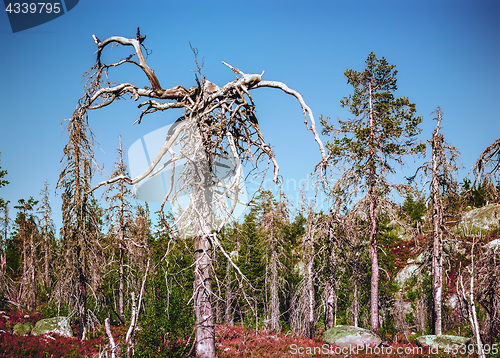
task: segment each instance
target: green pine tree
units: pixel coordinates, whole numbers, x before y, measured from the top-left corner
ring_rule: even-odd
[[[379,331],[378,306],[378,292],[379,270],[377,250],[377,215],[381,208],[391,206],[386,197],[393,186],[387,180],[388,174],[395,173],[395,165],[400,166],[404,163],[404,156],[424,153],[425,145],[417,142],[416,137],[420,132],[419,125],[423,118],[415,116],[416,106],[405,97],[395,98],[394,93],[397,89],[395,65],[390,65],[385,58],[377,59],[374,53],[370,53],[365,63],[365,69],[360,72],[350,69],[343,72],[347,79],[347,83],[353,86],[355,92],[341,100],[341,106],[348,109],[354,117],[347,120],[339,120],[339,129],[334,128],[326,119],[320,118],[325,134],[333,134],[334,138],[326,144],[330,156],[328,164],[345,169],[344,173],[332,188],[332,196],[339,195],[343,198],[359,199],[364,194],[360,204],[366,204],[370,222],[369,229],[371,262],[372,266],[371,291],[371,330],[375,332]]]

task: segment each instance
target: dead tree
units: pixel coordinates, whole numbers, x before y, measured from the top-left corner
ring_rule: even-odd
[[[301,247],[301,264],[299,273],[302,277],[297,290],[292,300],[290,323],[292,329],[306,337],[312,338],[315,332],[317,320],[317,307],[315,287],[318,276],[318,268],[315,264],[319,255],[317,246],[321,238],[326,236],[328,232],[328,225],[327,221],[323,215],[314,212],[312,206],[307,207],[307,217],[304,237],[302,238]]]
[[[323,292],[325,311],[325,330],[334,327],[337,323],[337,314],[339,281],[341,281],[343,276],[348,276],[351,286],[348,288],[352,295],[351,311],[352,315],[352,324],[357,328],[359,324],[360,298],[359,286],[362,285],[362,274],[368,270],[362,257],[364,245],[363,240],[363,229],[359,222],[360,220],[358,211],[353,211],[347,212],[343,215],[337,213],[331,208],[328,217],[328,241],[323,248],[327,253],[325,272],[326,276],[326,281]],[[336,211],[341,211],[338,207]]]
[[[118,254],[118,316],[122,324],[125,324],[124,307],[124,294],[125,272],[125,266],[127,257],[127,247],[126,240],[129,233],[132,219],[131,211],[132,207],[129,199],[135,196],[134,195],[123,179],[107,187],[105,192],[106,200],[110,202],[110,206],[107,211],[109,216],[116,218],[115,227],[113,228],[116,239],[113,243],[117,244]],[[119,137],[118,158],[111,177],[128,176],[128,169],[124,159],[124,148],[122,144],[121,137]],[[110,217],[108,221],[113,221]],[[115,191],[115,193],[110,192]]]
[[[8,207],[9,201],[5,201],[4,199],[0,198],[0,210],[4,210],[4,217],[2,220],[3,225],[3,229],[1,234],[2,236],[2,240],[0,240],[1,245],[0,250],[0,274],[5,274],[6,256],[6,250],[8,231],[8,221],[9,223],[8,214]],[[0,165],[0,188],[10,183],[6,180],[2,178],[7,174],[7,170],[2,170]]]
[[[328,266],[326,271],[328,276],[325,288],[324,296],[325,304],[325,330],[334,327],[336,324],[336,305],[337,301],[336,292],[336,280],[335,280],[337,261],[336,249],[337,234],[341,222],[338,216],[334,214],[332,208],[329,213],[328,222],[328,253],[327,264]]]
[[[90,183],[94,169],[93,137],[87,122],[87,112],[85,106],[85,99],[81,99],[78,107],[74,112],[72,118],[67,121],[68,142],[65,147],[63,160],[65,164],[58,181],[57,188],[63,189],[62,200],[62,210],[63,222],[60,254],[62,272],[59,272],[58,286],[56,290],[59,291],[59,300],[64,298],[68,301],[72,300],[75,290],[79,324],[78,339],[84,339],[87,325],[87,286],[90,281],[89,266],[92,262],[90,258],[91,252],[92,235],[96,230],[94,216],[90,201]]]
[[[473,240],[471,244],[471,249],[470,253],[471,261],[470,265],[466,268],[470,277],[470,285],[467,291],[464,287],[463,278],[461,271],[459,274],[459,281],[460,285],[457,289],[459,294],[466,304],[466,307],[472,331],[474,335],[478,351],[477,353],[479,358],[485,358],[485,352],[483,347],[477,315],[474,292],[475,290],[475,274],[474,251],[474,247],[477,243],[477,238],[473,236]]]
[[[261,194],[262,202],[259,209],[262,211],[259,220],[259,227],[263,237],[264,246],[267,248],[264,252],[265,270],[265,296],[266,324],[272,332],[278,332],[281,330],[280,321],[280,310],[279,291],[283,288],[284,284],[283,272],[285,272],[285,267],[282,262],[284,255],[283,248],[284,244],[283,239],[283,228],[287,225],[289,212],[287,198],[283,195],[280,196],[279,201],[275,200],[270,192],[266,191]]]
[[[249,91],[263,87],[277,88],[297,98],[303,111],[307,128],[312,131],[324,159],[324,148],[316,130],[313,114],[299,93],[280,82],[262,80],[262,74],[247,74],[224,63],[240,77],[220,87],[202,77],[199,65],[196,87],[186,88],[179,85],[169,88],[163,88],[153,70],[148,66],[143,52],[145,36],[141,36],[138,28],[137,37],[129,39],[115,35],[101,42],[94,34],[94,40],[97,46],[97,61],[88,73],[83,101],[79,108],[83,111],[102,108],[127,95],[135,99],[146,98],[139,106],[142,110],[138,123],[148,114],[175,108],[183,108],[184,114],[167,137],[163,146],[147,170],[136,178],[115,177],[100,184],[105,185],[124,179],[129,184],[134,185],[168,167],[172,169],[172,179],[162,205],[161,216],[166,226],[174,236],[193,237],[195,265],[194,294],[194,305],[196,317],[196,354],[200,357],[215,357],[215,352],[212,301],[212,253],[215,246],[221,247],[216,234],[227,221],[238,202],[242,183],[241,163],[251,162],[255,169],[258,163],[267,159],[267,168],[272,164],[274,171],[274,182],[278,181],[278,167],[272,149],[264,140],[255,115],[255,106]],[[128,64],[136,66],[143,71],[151,87],[140,88],[131,83],[114,84],[108,80],[108,69]],[[116,45],[130,46],[133,50],[131,55],[115,63],[105,64],[101,58],[105,47]],[[190,196],[190,201],[171,226],[163,218],[163,205],[169,200],[174,208],[181,200],[181,196]],[[228,162],[229,170],[221,169],[220,161]],[[216,220],[215,212],[222,213],[222,219]],[[159,164],[165,155],[169,159],[165,164]],[[181,161],[186,161],[181,169]],[[174,180],[176,174],[179,178]]]
[[[6,203],[1,207],[0,207],[3,211],[3,218],[1,219],[3,227],[1,234],[2,238],[1,242],[1,246],[0,251],[1,249],[0,266],[0,271],[3,275],[5,273],[6,257],[6,251],[8,234],[9,228],[8,203]]]
[[[36,261],[35,256],[36,244],[38,233],[35,217],[32,213],[30,213],[38,202],[31,197],[27,200],[22,199],[18,200],[18,205],[13,207],[19,210],[16,221],[19,227],[19,237],[22,244],[22,252],[23,268],[21,282],[19,292],[19,301],[25,303],[30,310],[34,310],[36,307],[36,282],[35,278],[36,272]]]
[[[433,277],[433,289],[434,307],[433,311],[434,321],[434,332],[437,336],[442,334],[442,319],[441,308],[442,304],[443,268],[442,246],[443,240],[443,232],[445,228],[443,221],[443,205],[442,193],[456,188],[456,181],[453,176],[457,170],[456,159],[459,154],[455,147],[451,146],[444,141],[443,135],[439,133],[442,116],[441,107],[436,109],[438,123],[433,133],[430,143],[432,149],[431,166],[432,177],[431,186],[432,214],[433,242],[433,253],[432,257]]]
[[[432,261],[433,283],[433,299],[434,303],[433,308],[434,335],[442,335],[442,313],[443,269],[443,235],[446,231],[446,227],[444,223],[444,214],[447,206],[444,200],[445,194],[449,196],[456,192],[457,188],[457,181],[455,177],[458,167],[459,153],[457,149],[446,142],[442,133],[440,133],[442,117],[442,112],[440,106],[435,110],[436,116],[437,124],[428,143],[432,149],[431,160],[418,169],[417,172],[422,169],[424,174],[430,177],[430,198],[432,206],[432,234],[433,240]]]
[[[51,217],[52,213],[49,197],[48,182],[45,180],[44,188],[41,192],[42,197],[42,201],[38,211],[40,217],[41,251],[43,263],[43,279],[47,288],[49,288],[51,284],[51,264],[54,251],[55,237],[55,228]]]

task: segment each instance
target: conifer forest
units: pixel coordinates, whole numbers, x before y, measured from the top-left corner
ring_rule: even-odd
[[[221,63],[235,80],[214,84],[197,49],[192,45],[194,87],[164,81],[152,63],[154,46],[138,27],[132,36],[91,37],[94,60],[83,75],[81,98],[74,98],[75,109],[62,124],[65,146],[61,150],[61,169],[58,182],[46,182],[42,188],[26,188],[26,196],[13,203],[1,198],[10,188],[9,167],[0,166],[0,357],[180,357],[407,356],[500,356],[500,139],[487,144],[466,177],[460,159],[461,143],[449,143],[445,130],[453,121],[439,105],[430,117],[417,116],[418,105],[398,89],[398,66],[382,53],[368,53],[343,73],[350,91],[335,100],[347,115],[316,114],[301,90],[266,73],[247,73],[235,63]],[[259,104],[253,96],[264,90],[267,96],[286,95],[303,115],[303,140],[314,144],[318,155],[310,160],[309,186],[296,206],[280,189],[283,179],[274,146],[259,125]],[[158,111],[180,114],[138,175],[132,175],[126,149],[116,128],[116,162],[107,177],[101,174],[92,116],[102,110],[112,111],[119,101],[137,103],[137,126]],[[147,183],[163,175],[166,184],[160,188],[161,206],[154,210],[144,198]],[[132,78],[112,77],[123,66],[132,66],[149,85],[138,87]],[[61,218],[55,218],[50,198],[54,193],[62,199]],[[108,55],[116,46],[128,54],[112,63]],[[423,133],[422,121],[432,121],[433,132]],[[417,163],[417,171],[404,166],[409,161]],[[255,191],[246,190],[248,182],[257,183]],[[262,184],[265,180],[275,183],[272,190]]]

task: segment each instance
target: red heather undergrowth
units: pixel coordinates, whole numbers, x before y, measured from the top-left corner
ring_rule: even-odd
[[[23,357],[38,358],[63,358],[90,357],[97,356],[99,352],[103,350],[108,341],[103,329],[97,331],[94,337],[84,341],[80,341],[75,337],[72,338],[64,337],[54,334],[38,336],[17,336],[11,333],[15,324],[20,323],[29,322],[34,325],[39,320],[43,318],[39,312],[30,313],[26,313],[18,311],[9,311],[5,314],[0,314],[0,357],[13,358]],[[112,330],[116,342],[121,334],[121,327],[113,327]],[[73,327],[74,332],[77,331],[77,327]]]
[[[367,354],[363,352],[354,355],[350,354],[332,355],[313,352],[323,352],[324,343],[321,339],[321,330],[314,339],[310,339],[294,336],[289,333],[268,333],[245,328],[241,326],[230,327],[224,326],[216,326],[216,338],[217,358],[240,357],[276,358],[281,357],[354,357],[361,358],[382,356],[374,354]],[[40,317],[39,313],[30,313],[29,318],[25,318],[25,313],[13,311],[8,312],[7,316],[0,314],[0,344],[0,357],[13,358],[25,357],[36,358],[57,358],[98,357],[100,352],[103,352],[109,343],[103,327],[95,333],[95,337],[81,342],[76,338],[68,338],[55,335],[47,336],[25,336],[21,337],[11,334],[12,327],[19,322],[30,322],[34,324]],[[121,344],[127,328],[121,325],[120,327],[111,327],[113,336],[117,344]],[[383,354],[384,357],[400,357],[416,358],[430,355],[406,354]],[[413,344],[394,343],[390,345],[395,353],[398,347],[406,348],[417,347]],[[305,354],[298,354],[291,347],[303,347]],[[433,358],[451,357],[444,353],[437,355],[432,355]],[[472,357],[472,355],[467,356],[453,355],[454,358],[465,357]]]

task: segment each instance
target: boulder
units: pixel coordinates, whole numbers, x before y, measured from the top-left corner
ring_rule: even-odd
[[[499,226],[500,212],[500,204],[490,204],[483,207],[471,210],[464,214],[460,223],[460,226],[465,229],[472,229],[474,228],[479,229],[488,230],[496,226],[497,227]]]
[[[435,350],[446,350],[459,349],[463,345],[468,346],[471,342],[470,338],[448,335],[427,335],[425,336],[421,336],[416,339],[416,342],[418,346]]]
[[[410,264],[405,266],[402,270],[398,272],[395,278],[396,283],[400,285],[400,287],[404,287],[409,280],[413,277],[417,276],[420,266],[420,265],[413,263]]]
[[[459,302],[459,298],[457,294],[455,293],[454,293],[444,301],[445,305],[453,310],[454,310]]]
[[[421,265],[426,263],[430,261],[431,257],[431,253],[428,251],[424,251],[420,253],[415,260],[415,263]]]
[[[339,325],[325,331],[323,334],[323,340],[328,343],[342,347],[367,346],[378,346],[382,341],[380,337],[374,333],[370,331],[365,329],[352,326],[343,325]]]
[[[17,323],[13,328],[13,334],[20,336],[22,336],[29,335],[33,328],[33,326],[31,323],[27,322],[22,322],[24,323]]]
[[[55,333],[67,337],[72,337],[73,335],[68,317],[60,316],[51,318],[43,319],[37,322],[31,334],[35,336],[50,333]]]
[[[488,248],[495,251],[495,250],[500,249],[500,239],[496,239],[491,241],[485,246]]]

